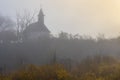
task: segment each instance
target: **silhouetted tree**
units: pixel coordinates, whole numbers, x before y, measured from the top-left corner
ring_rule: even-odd
[[[8,18],[10,17],[2,16],[0,14],[0,41],[2,42],[6,42],[15,41],[16,40],[15,29],[14,31],[15,24],[12,19]]]
[[[32,15],[30,11],[26,10],[24,10],[23,13],[19,12],[16,13],[16,19],[17,27],[16,25],[17,32],[18,40],[21,40],[23,36],[23,31],[26,30],[24,29],[30,25],[28,24],[31,24],[35,19],[35,11]]]
[[[12,20],[13,19],[8,18],[10,17],[0,15],[0,31],[10,30],[14,28],[15,24]]]

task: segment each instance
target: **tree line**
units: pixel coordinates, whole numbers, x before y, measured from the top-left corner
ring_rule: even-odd
[[[8,71],[19,68],[19,67],[24,65],[31,64],[40,65],[57,63],[66,64],[66,65],[69,69],[73,66],[80,62],[87,57],[95,55],[111,55],[119,58],[120,50],[120,37],[109,39],[107,39],[103,36],[105,35],[100,35],[95,39],[89,36],[81,36],[78,34],[74,35],[64,32],[59,33],[58,36],[54,37],[56,36],[51,35],[48,37],[42,37],[35,41],[24,41],[22,32],[30,23],[34,22],[34,14],[32,15],[26,12],[24,15],[17,14],[16,22],[14,22],[11,18],[4,16],[0,15],[0,72],[4,71]]]

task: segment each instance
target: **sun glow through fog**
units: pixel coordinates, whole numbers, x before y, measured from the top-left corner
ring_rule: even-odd
[[[78,33],[82,35],[85,34],[89,34],[96,37],[97,33],[103,33],[107,36],[110,37],[114,37],[119,35],[120,29],[120,0],[11,0],[10,2],[6,0],[4,0],[3,3],[0,3],[2,6],[1,5],[1,10],[4,10],[4,7],[6,11],[10,16],[10,12],[15,13],[15,10],[18,9],[24,9],[24,8],[32,10],[37,9],[38,12],[40,8],[40,5],[42,5],[42,7],[46,16],[45,18],[45,22],[48,27],[53,33],[57,33],[61,31],[64,31],[70,33],[74,33],[72,34]],[[7,2],[7,6],[2,5],[2,4],[6,4]],[[8,11],[6,10],[9,9]]]

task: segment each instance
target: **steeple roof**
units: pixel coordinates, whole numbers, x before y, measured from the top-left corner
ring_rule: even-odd
[[[42,15],[43,17],[44,15],[42,8],[41,8],[39,13],[38,16]]]

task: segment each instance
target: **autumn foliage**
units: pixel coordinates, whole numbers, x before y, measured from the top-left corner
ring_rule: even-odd
[[[119,80],[120,78],[120,65],[119,61],[113,58],[114,57],[104,56],[96,56],[92,57],[89,57],[82,61],[77,65],[72,68],[71,71],[68,71],[65,67],[64,65],[60,64],[52,64],[40,66],[31,65],[25,66],[24,67],[9,74],[1,75],[0,76],[0,80]]]

